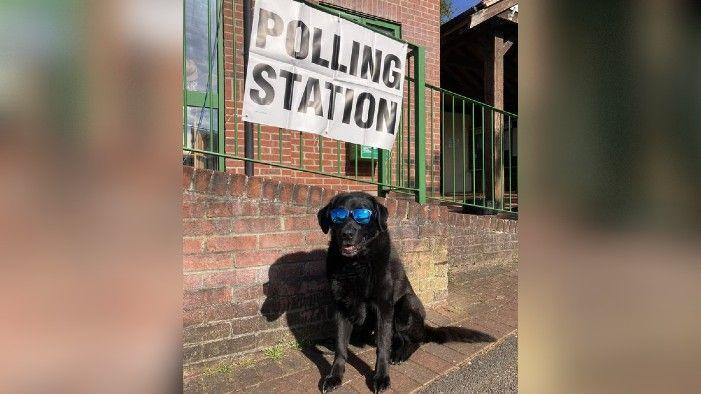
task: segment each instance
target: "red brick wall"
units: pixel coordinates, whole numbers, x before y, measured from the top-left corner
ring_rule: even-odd
[[[327,188],[282,182],[275,180],[183,167],[183,192],[184,356],[186,373],[216,360],[271,346],[280,341],[328,334],[331,328],[329,320],[331,311],[325,274],[324,257],[328,237],[317,227],[316,212],[337,192]],[[411,201],[388,198],[382,200],[388,208],[391,237],[402,258],[414,288],[425,303],[440,301],[446,297],[448,269],[469,264],[486,264],[516,260],[517,230],[515,221],[450,212],[445,206],[419,205]]]
[[[401,24],[403,39],[426,48],[427,54],[426,78],[428,83],[439,86],[440,82],[440,27],[439,4],[438,0],[330,0],[326,3],[387,19]],[[243,64],[243,26],[241,1],[224,0],[224,25],[223,29],[225,58],[225,148],[227,153],[234,154],[238,145],[239,155],[243,157],[243,125],[240,121],[244,75]],[[308,169],[319,170],[319,137],[311,134],[301,134],[295,131],[283,130],[263,126],[261,130],[260,159],[276,162],[280,161],[278,140],[282,140],[282,163],[295,167],[302,166]],[[350,190],[376,191],[376,186],[260,164],[255,164],[255,175],[285,179],[294,179],[298,182],[311,185],[328,186]],[[345,143],[337,144],[335,140],[324,139],[321,148],[322,155],[321,164],[323,171],[337,173],[340,153],[341,175],[356,176],[355,167],[345,154],[352,153]],[[426,131],[427,172],[431,162],[438,163],[440,151],[440,117],[436,113],[430,125],[428,96],[427,98]],[[369,161],[361,160],[357,175],[362,179],[370,179],[372,174],[376,179],[377,173],[371,174]],[[243,163],[239,160],[227,159],[226,168],[236,173],[243,173]],[[412,152],[410,156],[403,154],[404,168],[412,168],[414,157]],[[434,146],[431,150],[429,134],[433,130]],[[405,151],[413,151],[413,146],[408,146],[404,138]],[[436,110],[439,104],[438,96],[434,95]],[[407,126],[405,133],[412,129],[413,122]],[[258,159],[258,146],[253,151]],[[300,146],[302,150],[302,158],[300,164]],[[408,109],[405,101],[405,117]],[[238,136],[234,133],[238,126]]]

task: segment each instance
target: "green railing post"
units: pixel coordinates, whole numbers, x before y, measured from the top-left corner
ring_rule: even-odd
[[[426,163],[425,140],[426,125],[425,106],[425,96],[426,82],[425,78],[426,66],[426,55],[425,48],[418,46],[415,47],[414,70],[415,84],[414,111],[415,141],[415,184],[417,189],[416,194],[416,201],[421,204],[425,204],[427,200],[426,185]]]
[[[217,21],[218,25],[217,62],[217,80],[218,84],[217,88],[218,96],[218,122],[217,120],[219,142],[218,140],[218,151],[222,153],[226,153],[225,126],[225,92],[224,73],[221,71],[224,70],[224,53],[223,22],[223,0],[218,0],[217,5]],[[219,171],[226,171],[226,164],[225,157],[219,157]]]
[[[385,197],[387,193],[387,189],[382,184],[389,184],[387,175],[386,170],[388,166],[387,166],[386,162],[389,152],[383,149],[378,149],[378,169],[377,167],[378,175],[378,196]]]

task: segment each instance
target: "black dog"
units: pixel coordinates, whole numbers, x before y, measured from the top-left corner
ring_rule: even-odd
[[[400,363],[407,360],[420,344],[426,342],[444,343],[449,341],[470,342],[490,342],[495,340],[492,336],[477,331],[454,327],[433,328],[425,325],[425,309],[412,288],[401,261],[391,243],[387,227],[387,209],[369,194],[358,192],[337,195],[318,214],[318,221],[325,234],[331,229],[331,239],[327,255],[327,273],[336,307],[335,319],[337,326],[336,350],[335,357],[330,373],[323,381],[321,389],[324,393],[341,385],[348,353],[348,345],[352,333],[361,337],[370,338],[374,335],[377,347],[375,373],[372,381],[373,389],[377,393],[390,387],[388,363]]]

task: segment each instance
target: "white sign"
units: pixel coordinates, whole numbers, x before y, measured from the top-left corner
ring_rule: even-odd
[[[244,96],[243,117],[245,121],[302,131],[352,143],[390,150],[399,130],[402,105],[407,45],[342,18],[318,10],[299,2],[288,0],[257,0],[254,13]]]

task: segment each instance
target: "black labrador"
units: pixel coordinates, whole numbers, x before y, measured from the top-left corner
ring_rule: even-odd
[[[468,342],[490,342],[495,340],[492,336],[478,331],[455,327],[435,328],[425,325],[425,309],[412,288],[400,259],[391,242],[387,226],[388,209],[367,193],[353,192],[338,195],[318,212],[318,222],[324,233],[332,232],[326,260],[327,276],[330,283],[336,309],[335,316],[337,331],[335,358],[330,372],[321,383],[322,392],[327,392],[341,385],[348,353],[348,345],[352,334],[357,338],[365,338],[369,343],[373,337],[377,346],[375,372],[371,383],[375,393],[388,389],[390,385],[388,365],[406,361],[421,343],[430,342],[444,343],[449,341]]]

